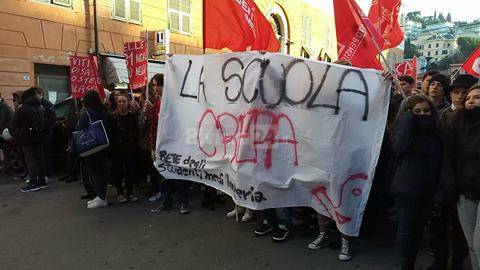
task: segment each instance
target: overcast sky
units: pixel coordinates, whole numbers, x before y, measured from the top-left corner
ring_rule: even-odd
[[[435,10],[444,13],[445,17],[449,11],[452,16],[452,21],[464,20],[471,21],[480,18],[480,14],[479,10],[480,4],[480,0],[459,0],[455,1],[449,0],[403,0],[403,12],[417,11],[417,10],[422,12],[422,16],[426,16],[433,15]],[[333,13],[333,0],[304,0],[307,2]],[[356,0],[357,2],[362,8],[366,14],[368,14],[368,10],[371,4],[371,0]]]

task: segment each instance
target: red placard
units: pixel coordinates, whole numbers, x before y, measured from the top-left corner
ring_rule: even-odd
[[[147,84],[148,76],[147,68],[148,62],[147,44],[146,40],[135,42],[129,42],[124,44],[124,52],[128,74],[129,79],[130,89],[134,90],[145,86]]]
[[[72,96],[75,98],[83,98],[84,94],[89,90],[96,90],[100,95],[102,99],[105,98],[105,93],[99,76],[98,69],[97,60],[95,56],[89,56],[85,57],[79,56],[69,56],[70,66],[70,76]]]
[[[414,58],[400,63],[395,64],[395,72],[397,77],[403,75],[408,75],[412,77],[416,80],[417,80],[417,59],[415,56]]]

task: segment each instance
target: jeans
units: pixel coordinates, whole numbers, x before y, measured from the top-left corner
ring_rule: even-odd
[[[396,206],[398,217],[398,223],[397,236],[400,250],[401,270],[414,270],[414,267],[418,250],[421,243],[422,235],[426,220],[431,208],[430,204],[425,202],[412,199],[405,199],[401,198],[396,200]]]
[[[136,177],[135,168],[135,161],[133,157],[114,156],[112,160],[113,170],[112,174],[113,178],[113,182],[117,190],[118,195],[124,195],[124,190],[122,184],[124,178],[125,179],[125,183],[127,195],[128,196],[132,194],[134,182]]]
[[[472,270],[480,270],[480,214],[479,201],[470,200],[461,194],[457,207],[460,221],[470,250],[470,257],[472,265]]]
[[[184,180],[167,179],[161,182],[161,189],[162,195],[161,202],[166,206],[170,206],[173,204],[173,200],[172,196],[176,191],[176,196],[179,201],[182,205],[188,205],[189,203],[188,189],[191,182]]]
[[[85,157],[85,162],[88,175],[94,184],[96,193],[98,197],[102,199],[106,199],[107,179],[107,173],[106,175],[107,168],[106,163],[107,165],[107,158],[103,151],[95,154]]]
[[[23,145],[22,148],[27,168],[27,171],[32,178],[33,179],[40,177],[44,177],[46,174],[46,166],[43,147],[43,143],[38,143],[36,144]]]
[[[94,197],[98,196],[95,188],[95,184],[92,177],[89,175],[85,160],[84,159],[80,159],[79,163],[80,173],[80,177],[82,181],[86,192],[90,195]]]
[[[273,209],[268,209],[261,211],[264,215],[264,220],[270,225],[276,227],[280,225],[285,225],[283,226],[289,227],[290,223],[290,212],[288,208],[271,208]]]

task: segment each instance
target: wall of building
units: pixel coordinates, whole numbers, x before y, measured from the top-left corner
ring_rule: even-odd
[[[35,84],[35,64],[42,64],[62,66],[69,66],[68,55],[85,55],[94,51],[93,10],[92,1],[74,0],[71,7],[64,7],[52,4],[41,3],[34,0],[0,0],[0,7],[0,84],[0,91],[7,100],[11,99],[11,95],[14,91],[23,90]],[[300,56],[303,47],[308,45],[309,49],[312,53],[311,58],[316,59],[321,49],[329,54],[332,58],[336,58],[336,46],[334,22],[333,17],[322,11],[307,5],[302,1],[280,0],[255,0],[258,6],[264,14],[282,11],[289,31],[288,46],[290,55]],[[152,43],[154,38],[153,31],[158,30],[169,28],[168,15],[168,0],[141,0],[141,23],[131,23],[113,19],[113,9],[111,0],[97,0],[100,52],[123,55],[123,43],[139,40],[145,36],[146,30],[151,31],[149,38]],[[202,43],[202,0],[191,0],[191,33],[183,34],[172,32],[170,40],[170,52],[177,54],[203,54]],[[311,44],[302,44],[302,18],[305,14],[311,18]]]

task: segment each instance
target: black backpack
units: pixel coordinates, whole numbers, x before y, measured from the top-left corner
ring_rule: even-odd
[[[47,115],[46,109],[42,106],[38,106],[40,107],[33,107],[32,118],[31,127],[30,125],[29,131],[33,133],[42,133],[46,131],[47,127]]]

